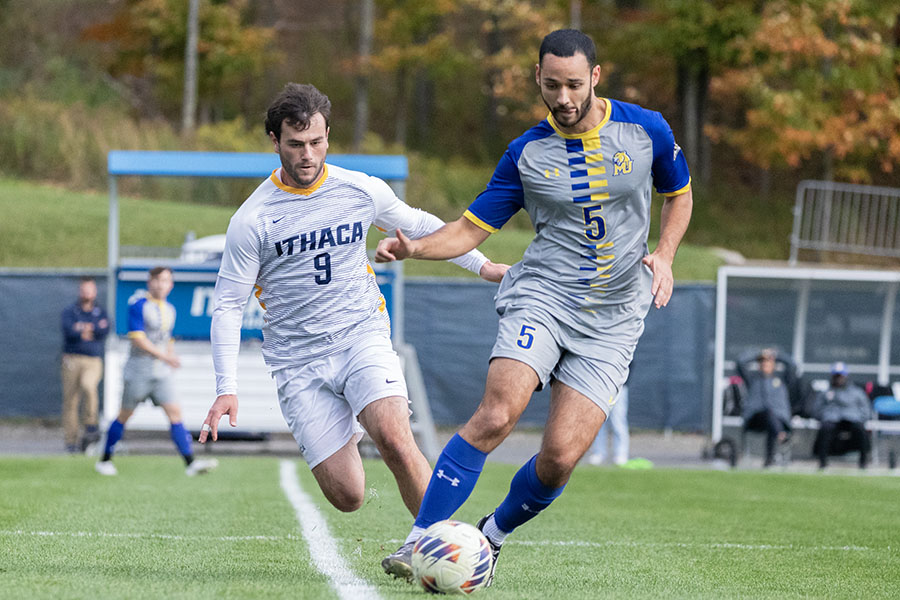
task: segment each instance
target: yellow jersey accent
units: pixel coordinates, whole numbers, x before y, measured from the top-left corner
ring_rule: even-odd
[[[688,184],[682,188],[673,192],[670,192],[663,194],[666,197],[671,197],[683,194],[687,192],[691,187],[691,181],[689,180]]]
[[[127,335],[129,339],[140,338],[146,338],[146,335],[144,331],[137,330],[139,331],[129,331]]]
[[[584,139],[582,143],[583,145],[584,151],[588,151],[597,150],[601,149],[601,141],[599,137],[595,138],[589,139]]]
[[[254,285],[255,290],[254,295],[259,303],[261,308],[265,311],[266,307],[265,303],[260,299],[262,292],[262,287],[258,285]]]
[[[464,211],[464,216],[477,226],[482,229],[490,233],[498,232],[496,231],[500,230],[486,223],[472,213],[468,210]]]
[[[586,140],[591,137],[599,139],[599,131],[606,125],[610,118],[612,110],[611,103],[604,98],[597,98],[603,100],[605,105],[605,113],[599,124],[593,128],[583,133],[573,134],[568,134],[561,131],[553,118],[552,113],[549,113],[547,118],[548,122],[558,135],[566,139],[579,139]]]
[[[274,170],[270,177],[271,181],[280,189],[286,192],[299,195],[308,196],[317,190],[324,182],[328,176],[328,165],[323,163],[323,170],[319,179],[312,185],[306,188],[294,188],[283,183],[277,175],[280,168]]]

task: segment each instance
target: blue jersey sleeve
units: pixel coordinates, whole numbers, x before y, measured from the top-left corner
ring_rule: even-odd
[[[675,195],[687,191],[690,183],[690,176],[687,163],[683,152],[676,142],[670,126],[659,113],[653,113],[655,118],[651,119],[645,124],[652,140],[653,148],[653,160],[651,172],[655,189],[662,195]]]
[[[141,298],[129,305],[128,314],[128,330],[129,334],[136,332],[144,332],[145,330],[143,312],[144,305],[147,301],[146,298]]]
[[[516,158],[511,149],[507,149],[497,166],[487,187],[473,202],[465,213],[466,217],[481,228],[493,233],[498,230],[520,209],[524,207],[524,196],[522,183],[519,174]]]

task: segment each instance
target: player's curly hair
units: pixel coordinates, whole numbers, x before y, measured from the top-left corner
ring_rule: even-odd
[[[266,133],[272,132],[279,141],[283,122],[300,130],[308,129],[312,116],[319,112],[325,120],[326,127],[329,126],[331,107],[331,103],[328,97],[311,84],[288,83],[268,107],[265,123]]]
[[[543,40],[539,52],[539,63],[541,63],[544,55],[548,53],[560,57],[567,57],[574,56],[576,52],[582,53],[587,59],[590,66],[596,65],[596,48],[592,39],[582,32],[574,29],[561,29],[548,34]]]

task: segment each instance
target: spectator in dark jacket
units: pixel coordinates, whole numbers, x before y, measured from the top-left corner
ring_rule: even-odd
[[[755,355],[746,355],[737,361],[737,371],[744,381],[747,391],[742,408],[745,429],[766,432],[766,454],[764,466],[768,467],[774,464],[776,445],[787,441],[790,431],[791,409],[789,391],[795,383],[796,371],[793,360],[788,356],[771,349],[765,349]],[[758,368],[753,370],[754,362]]]
[[[821,426],[816,445],[821,469],[828,465],[828,457],[835,449],[838,434],[843,430],[850,433],[849,447],[860,449],[859,468],[867,467],[870,446],[868,436],[865,429],[865,422],[871,418],[871,403],[863,389],[848,380],[849,371],[843,361],[832,364],[830,385],[828,389],[818,395],[814,410],[816,418],[820,420]]]
[[[78,299],[63,310],[61,316],[61,325],[63,338],[62,372],[63,394],[63,420],[64,438],[67,451],[72,453],[79,451],[79,435],[81,427],[79,413],[83,413],[84,434],[81,438],[80,450],[85,450],[88,444],[99,441],[98,422],[98,386],[103,374],[103,364],[104,344],[109,328],[106,312],[96,303],[97,287],[94,278],[86,277],[80,281]]]

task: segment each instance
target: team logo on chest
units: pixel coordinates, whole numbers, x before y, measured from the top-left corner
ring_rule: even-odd
[[[618,151],[613,156],[614,170],[613,175],[628,174],[632,172],[633,166],[633,161],[626,151]]]
[[[363,223],[359,221],[351,224],[342,224],[335,227],[327,227],[317,230],[292,236],[275,242],[275,250],[278,256],[290,256],[296,253],[300,253],[310,250],[317,250],[327,247],[343,245],[357,242],[364,239]]]

